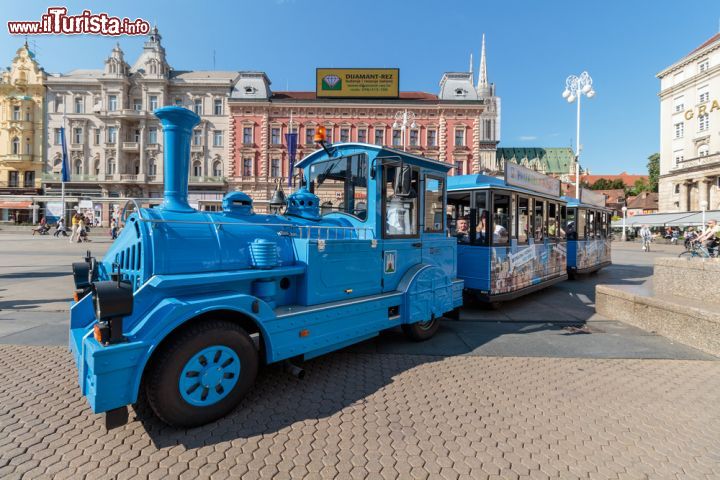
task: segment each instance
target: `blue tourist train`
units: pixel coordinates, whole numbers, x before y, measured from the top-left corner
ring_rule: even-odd
[[[458,275],[464,282],[466,296],[493,304],[518,297],[567,279],[567,245],[564,228],[567,216],[567,201],[561,197],[560,181],[508,161],[505,165],[505,178],[482,175],[453,176],[448,179],[448,201],[450,230],[458,241]]]
[[[285,212],[267,215],[254,213],[251,198],[240,191],[226,194],[220,213],[198,212],[187,203],[191,131],[200,117],[181,107],[165,107],[154,112],[162,123],[165,137],[164,174],[165,188],[163,204],[154,208],[137,208],[127,218],[122,232],[101,261],[88,254],[84,261],[73,264],[76,301],[71,305],[70,345],[77,367],[80,387],[94,412],[105,412],[108,428],[127,422],[127,406],[137,402],[141,390],[155,414],[167,424],[188,427],[204,424],[229,413],[252,386],[260,364],[311,358],[375,336],[381,331],[400,326],[414,341],[430,338],[437,330],[440,316],[461,306],[463,283],[457,277],[457,240],[447,235],[446,206],[447,164],[379,146],[360,144],[327,145],[319,132],[321,148],[298,163],[305,185],[288,196]],[[288,370],[301,375],[300,367],[286,362]]]
[[[593,273],[611,264],[611,228],[612,210],[605,206],[605,195],[582,187],[580,191],[580,199],[569,197],[563,197],[567,202],[567,264],[568,274],[572,279],[578,274]]]

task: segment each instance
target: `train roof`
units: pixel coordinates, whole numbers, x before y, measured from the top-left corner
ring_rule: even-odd
[[[565,197],[560,197],[519,187],[512,185],[508,185],[503,178],[479,174],[474,174],[470,175],[465,175],[448,177],[448,192],[453,191],[482,189],[487,188],[500,188],[506,190],[533,196],[537,196],[564,201],[566,201]]]
[[[333,144],[328,149],[334,149],[336,153],[332,158],[351,155],[358,153],[371,151],[376,153],[375,157],[399,157],[409,164],[415,165],[445,173],[449,171],[452,166],[446,163],[438,161],[418,155],[415,155],[404,151],[377,145],[354,142]],[[295,165],[298,168],[306,168],[317,161],[324,160],[328,157],[326,152],[322,149],[318,149],[308,155]]]

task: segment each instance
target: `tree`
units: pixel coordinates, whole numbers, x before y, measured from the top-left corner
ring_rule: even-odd
[[[648,157],[648,161],[647,165],[648,171],[649,191],[654,192],[658,192],[658,187],[660,171],[660,157],[659,153],[654,153]]]
[[[599,178],[601,179],[596,180],[590,188],[593,190],[605,190],[609,189],[609,187],[610,181],[604,178]]]
[[[628,190],[628,194],[633,196],[637,196],[643,192],[648,191],[648,192],[652,191],[650,183],[643,178],[642,178],[635,181],[634,186]]]

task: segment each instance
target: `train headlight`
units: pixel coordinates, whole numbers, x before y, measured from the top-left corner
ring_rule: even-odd
[[[95,338],[104,345],[126,341],[123,335],[123,317],[131,315],[133,310],[133,290],[131,284],[124,282],[105,281],[93,283],[93,300],[95,313],[98,323],[95,327]]]
[[[90,271],[91,265],[87,262],[73,262],[72,265],[73,278],[76,289],[83,290],[90,286]]]

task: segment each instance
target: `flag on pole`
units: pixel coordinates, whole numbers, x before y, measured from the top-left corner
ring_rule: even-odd
[[[65,130],[62,126],[60,129],[61,140],[62,156],[62,168],[61,179],[62,183],[70,181],[70,172],[71,174],[67,150],[67,146],[66,141]]]
[[[292,189],[293,169],[294,169],[295,157],[297,149],[297,141],[298,133],[289,133],[284,135],[287,143],[288,151],[289,162],[289,166],[288,187]]]

